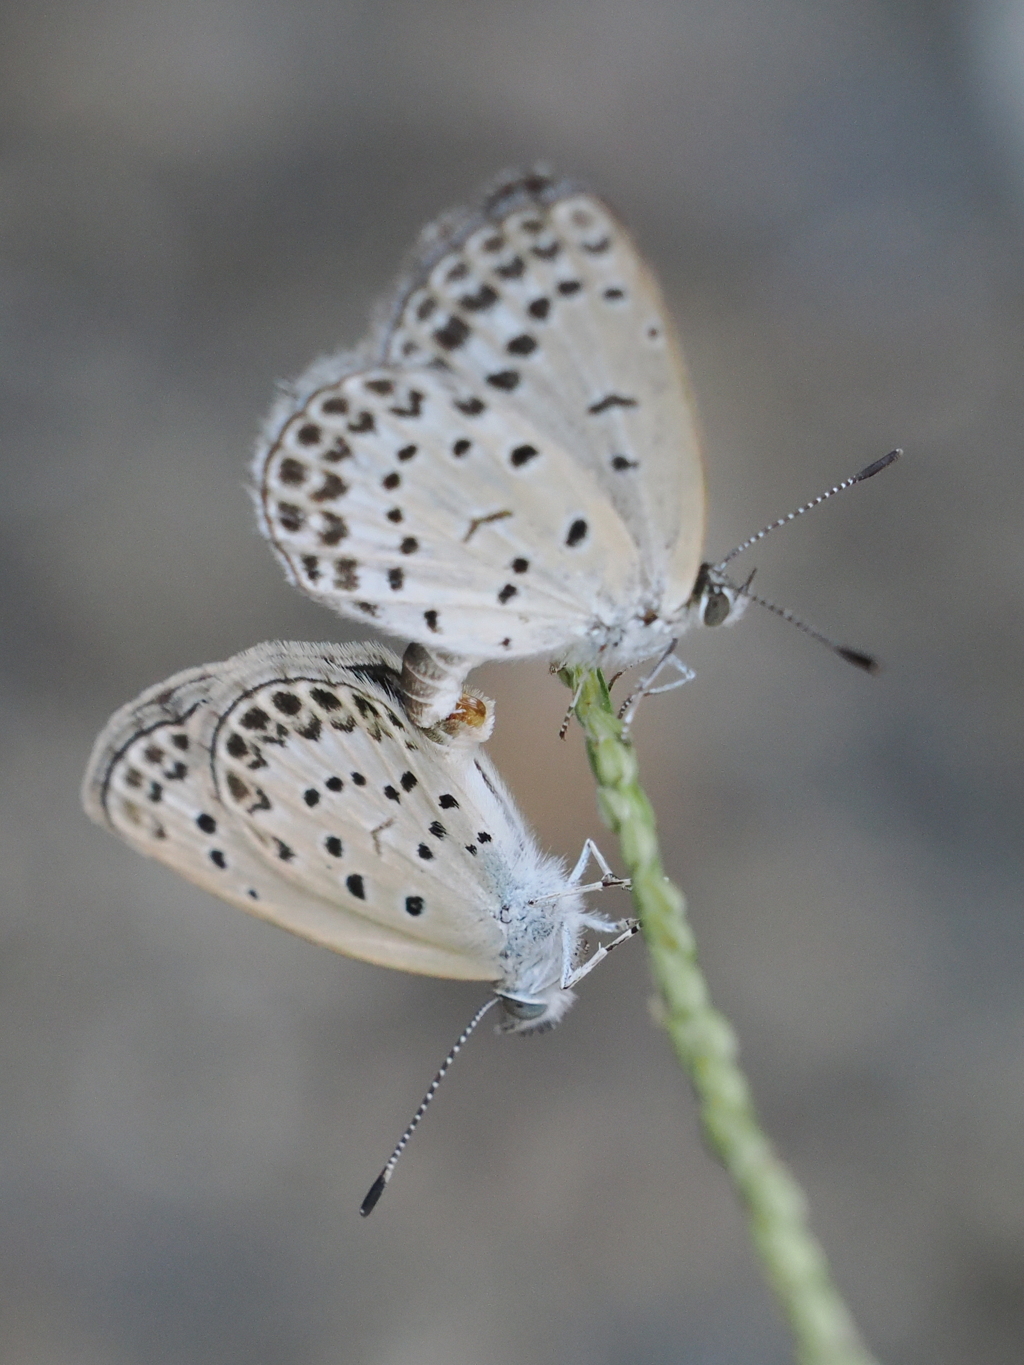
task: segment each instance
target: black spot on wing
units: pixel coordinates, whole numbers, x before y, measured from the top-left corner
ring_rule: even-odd
[[[337,436],[330,447],[320,457],[325,461],[336,462],[354,457],[351,448],[342,436]]]
[[[411,388],[406,395],[406,402],[404,406],[395,405],[388,410],[394,415],[401,417],[415,418],[421,415],[425,395],[420,391]]]
[[[433,334],[434,340],[446,350],[452,350],[462,346],[472,331],[464,320],[453,314],[442,327],[435,330]]]
[[[515,370],[503,370],[487,375],[487,382],[497,389],[504,391],[512,391],[519,385],[521,375]]]
[[[344,519],[330,512],[324,512],[322,516],[322,527],[319,537],[320,543],[327,547],[334,547],[349,535],[348,527]]]
[[[336,473],[329,471],[324,474],[322,485],[310,495],[311,501],[318,503],[335,500],[347,494],[349,487]]]
[[[358,568],[358,561],[351,558],[338,558],[334,564],[334,583],[335,587],[342,590],[351,591],[357,589],[359,585]]]
[[[565,543],[569,548],[573,548],[580,544],[586,537],[588,533],[588,525],[585,519],[581,518],[577,518],[572,522],[567,533]]]
[[[475,293],[467,293],[460,298],[459,302],[462,307],[470,311],[484,311],[488,309],[497,301],[498,295],[492,287],[483,283]]]
[[[280,482],[293,486],[298,486],[304,483],[309,473],[308,467],[298,460],[289,457],[282,460],[278,469],[278,477]]]
[[[634,398],[611,393],[587,407],[588,414],[596,415],[602,413],[614,407],[638,407],[638,400]]]
[[[297,732],[301,737],[314,742],[319,740],[322,730],[322,723],[319,717],[314,714],[310,716],[305,725],[301,725],[297,727]]]

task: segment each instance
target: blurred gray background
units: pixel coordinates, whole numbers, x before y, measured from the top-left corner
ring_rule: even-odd
[[[864,1332],[888,1365],[1017,1364],[1024,1356],[1024,941],[1021,907],[1024,413],[1024,2],[445,0],[24,1],[0,11],[2,385],[0,864],[0,1357],[11,1365],[622,1365],[782,1365],[790,1351],[725,1180],[700,1145],[691,1098],[651,1017],[643,946],[631,945],[591,979],[563,1027],[538,1041],[475,1038],[370,1222],[356,1206],[482,990],[394,974],[313,948],[203,895],[86,822],[76,792],[92,738],[114,708],[154,680],[269,638],[351,639],[350,627],[288,589],[255,527],[244,488],[247,453],[276,381],[360,331],[419,225],[507,165],[541,158],[591,180],[627,218],[662,277],[688,352],[706,436],[712,554],[899,443],[907,459],[758,550],[760,590],[887,663],[880,679],[860,675],[765,613],[684,643],[698,681],[643,708],[636,735],[672,871],[686,889],[714,996],[735,1020],[764,1121],[810,1191],[815,1223]],[[539,662],[479,674],[500,708],[492,752],[548,846],[570,857],[599,825],[578,734],[556,741],[565,695]]]

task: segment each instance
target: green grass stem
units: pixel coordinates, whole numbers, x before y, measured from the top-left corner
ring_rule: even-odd
[[[728,1020],[712,1006],[681,891],[664,875],[653,809],[639,783],[636,753],[612,707],[608,687],[600,671],[564,670],[561,677],[578,695],[574,711],[583,728],[601,815],[618,837],[662,1005],[662,1018],[678,1059],[696,1094],[705,1138],[728,1175],[743,1203],[756,1252],[792,1331],[799,1365],[876,1365],[833,1282],[824,1250],[809,1229],[806,1196],[761,1129],[748,1083],[739,1065],[737,1036]]]

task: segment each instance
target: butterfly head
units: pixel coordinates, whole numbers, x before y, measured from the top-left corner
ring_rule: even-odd
[[[686,614],[692,623],[713,627],[725,624],[733,624],[742,616],[747,604],[746,585],[736,585],[719,572],[717,568],[705,562],[701,565],[689,600],[686,607]]]

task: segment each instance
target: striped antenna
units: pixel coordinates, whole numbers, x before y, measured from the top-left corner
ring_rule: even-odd
[[[731,551],[713,567],[715,573],[720,572],[731,560],[763,539],[772,531],[791,522],[841,492],[872,477],[896,461],[903,453],[898,447],[870,464],[853,476],[846,479],[784,516],[766,526]],[[831,646],[842,652],[839,646]],[[751,595],[751,600],[759,600]],[[800,624],[793,619],[793,624]],[[771,610],[779,611],[772,606]],[[800,626],[806,630],[810,628]]]
[[[775,614],[826,647],[848,662],[872,674],[878,673],[880,668],[878,661],[871,655],[840,644],[808,624],[788,609],[779,606],[751,592],[748,579],[746,584],[736,590],[760,606]]]
[[[360,1207],[360,1215],[365,1218],[373,1211],[384,1192],[400,1156],[423,1117],[431,1101],[455,1058],[490,1008],[496,1004],[498,996],[488,999],[472,1018],[451,1049],[430,1085],[423,1099],[386,1164],[366,1195]]]

